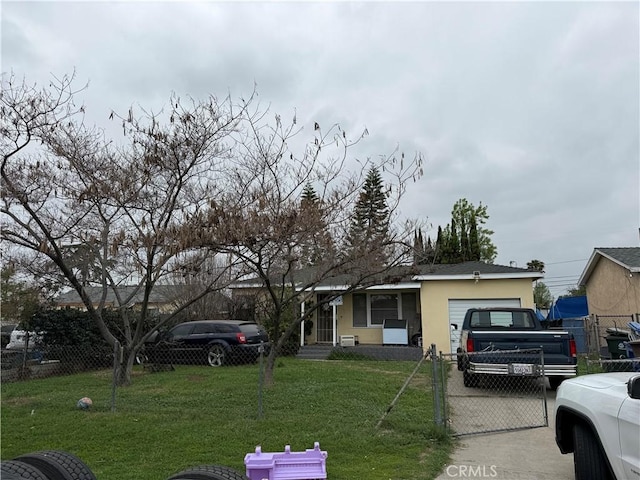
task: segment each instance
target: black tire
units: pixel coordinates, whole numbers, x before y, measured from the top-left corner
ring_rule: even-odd
[[[554,377],[548,377],[550,388],[550,390],[555,391],[560,385],[564,379],[564,377],[552,376]]]
[[[574,449],[574,464],[575,480],[613,480],[608,464],[598,440],[589,427],[582,423],[577,423],[574,427],[573,431]]]
[[[31,465],[44,473],[48,480],[97,480],[95,476],[88,466],[82,462],[79,458],[69,453],[60,451],[40,451],[20,456],[15,459]]]
[[[206,360],[208,366],[214,367],[218,367],[223,366],[226,362],[226,351],[224,346],[220,344],[212,344],[207,351],[207,355]]]
[[[465,387],[469,387],[473,388],[478,386],[478,377],[467,370],[463,370],[463,383]]]
[[[203,465],[189,468],[172,476],[167,480],[250,480],[247,476],[229,467],[217,465]]]
[[[0,465],[0,477],[4,480],[9,480],[13,479],[22,480],[49,480],[46,475],[35,467],[27,463],[16,460],[9,460],[7,461],[2,461]]]

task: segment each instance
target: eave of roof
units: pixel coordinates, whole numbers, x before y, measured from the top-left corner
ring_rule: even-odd
[[[626,269],[631,273],[640,273],[640,247],[619,247],[605,248],[601,247],[594,249],[578,281],[578,286],[584,286],[595,269],[601,258],[605,258]],[[635,264],[630,264],[633,260]]]

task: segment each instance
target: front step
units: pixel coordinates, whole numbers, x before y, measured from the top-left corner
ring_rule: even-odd
[[[331,345],[305,345],[300,348],[296,358],[310,360],[326,360],[329,356],[333,348]]]

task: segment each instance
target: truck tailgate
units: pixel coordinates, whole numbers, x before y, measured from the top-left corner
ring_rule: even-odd
[[[472,332],[475,352],[486,351],[484,352],[506,350],[506,351],[536,349],[542,349],[544,353],[544,364],[575,364],[576,359],[571,356],[569,341],[570,337],[569,332],[557,331],[481,331],[476,330]],[[525,361],[538,364],[539,355],[534,353],[523,353],[519,361]],[[473,359],[477,362],[488,363],[495,361],[490,355],[480,355]]]

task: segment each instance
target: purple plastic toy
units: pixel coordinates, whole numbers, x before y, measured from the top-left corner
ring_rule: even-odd
[[[319,442],[314,442],[314,449],[308,449],[304,452],[291,452],[290,445],[286,445],[284,453],[263,453],[260,446],[256,447],[255,453],[250,453],[245,456],[246,476],[253,480],[322,480],[327,478],[326,471],[326,464],[327,452],[320,450]]]

